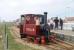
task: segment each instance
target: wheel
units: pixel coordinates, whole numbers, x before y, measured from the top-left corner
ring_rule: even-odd
[[[34,40],[35,45],[36,44],[39,44],[40,40],[39,36],[38,38],[37,36]]]
[[[41,36],[41,44],[44,45],[46,44],[46,41],[45,36]]]

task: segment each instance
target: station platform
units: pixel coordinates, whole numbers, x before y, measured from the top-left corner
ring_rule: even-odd
[[[51,30],[51,32],[54,32],[58,34],[62,34],[72,36],[74,36],[74,31],[70,30]]]
[[[58,39],[60,39],[74,44],[74,31],[68,30],[52,30],[50,31],[56,33]]]

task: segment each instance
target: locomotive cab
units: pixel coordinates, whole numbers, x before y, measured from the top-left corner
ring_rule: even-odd
[[[47,23],[47,12],[44,12],[44,15],[38,14],[29,14],[21,15],[21,21],[20,28],[20,32],[21,38],[30,37],[34,37],[35,40],[38,39],[46,40],[45,39],[45,38],[48,39],[48,32],[47,28],[48,30]],[[42,40],[40,40],[40,41],[41,41]]]
[[[44,15],[38,14],[24,14],[26,15],[21,15],[21,22],[20,26],[21,24],[20,31],[21,35],[22,35],[35,36],[40,36],[41,35],[40,31],[41,25],[44,25]],[[23,37],[24,37],[25,36],[23,36]]]

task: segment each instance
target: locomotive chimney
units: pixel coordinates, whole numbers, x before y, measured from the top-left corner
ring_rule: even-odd
[[[46,26],[47,23],[47,12],[44,12],[44,22]]]

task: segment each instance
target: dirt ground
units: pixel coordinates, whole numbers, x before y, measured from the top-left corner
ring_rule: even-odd
[[[28,43],[27,41],[24,41],[24,40],[20,39],[20,35],[19,35],[19,29],[14,26],[14,27],[12,27],[10,29],[11,30],[11,33],[14,36],[14,40],[19,43],[23,44],[23,45],[26,45],[36,49],[39,49],[39,50],[74,50],[74,49],[71,48],[68,48],[68,47],[71,47],[66,45],[62,43],[59,43],[56,45],[56,44],[53,44],[46,47],[45,46],[41,46],[36,44]],[[60,44],[62,45],[60,46]],[[61,48],[61,47],[63,47]],[[67,46],[67,47],[66,47]],[[68,48],[68,49],[67,48]]]

